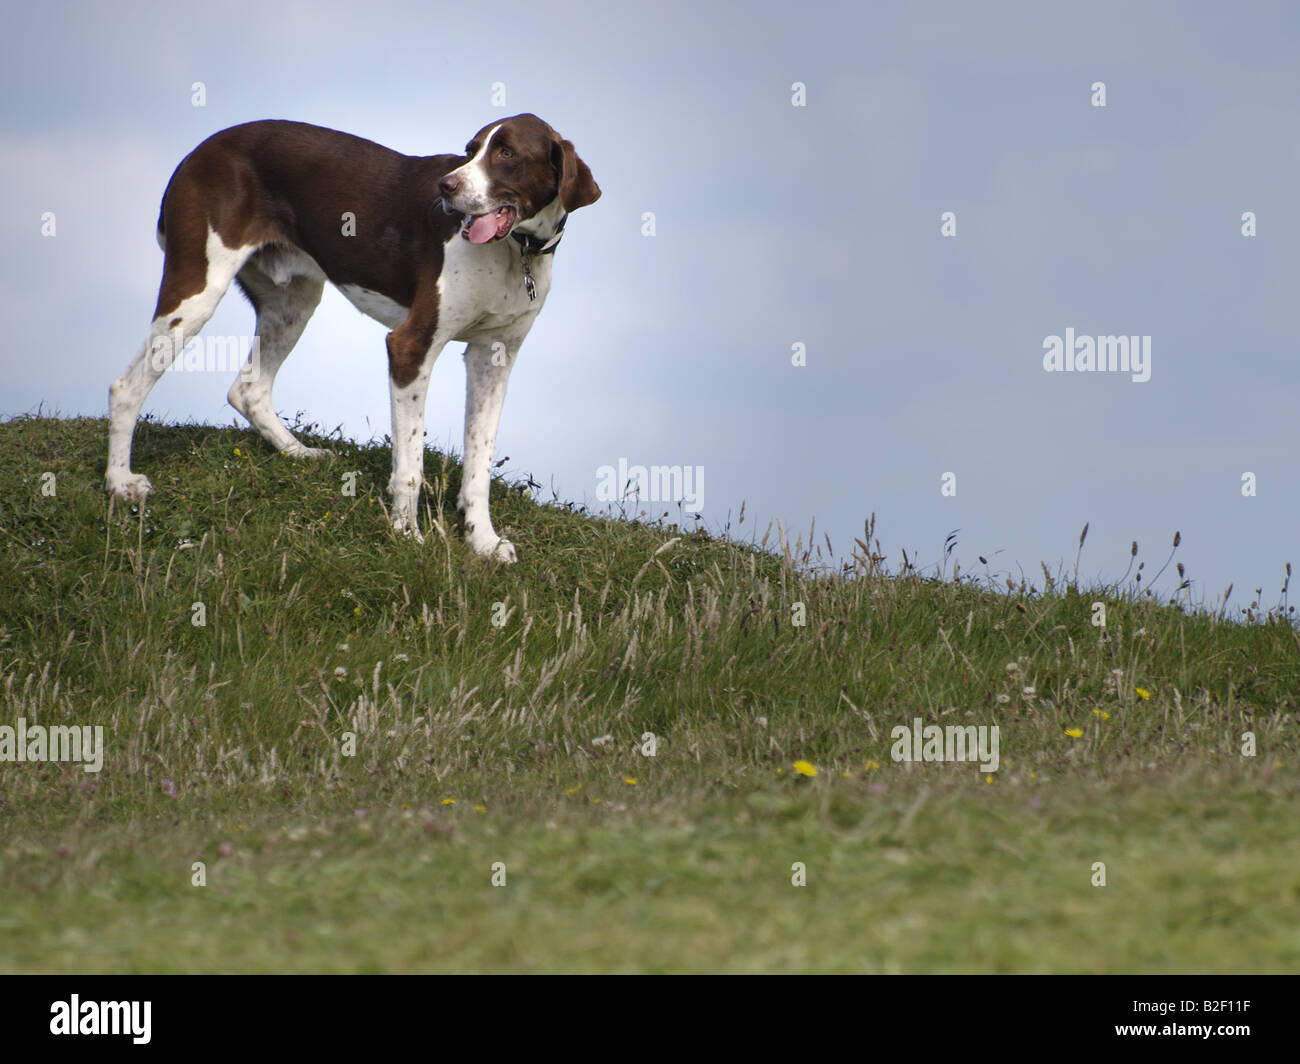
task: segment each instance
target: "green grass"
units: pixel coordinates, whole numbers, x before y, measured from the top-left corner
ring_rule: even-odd
[[[768,551],[643,520],[602,519],[495,483],[493,523],[519,547],[519,566],[497,567],[471,557],[454,529],[459,466],[430,453],[424,546],[392,536],[383,510],[389,451],[333,441],[334,462],[293,464],[245,430],[141,423],[134,463],[159,489],[143,514],[102,494],[105,421],[20,419],[0,424],[0,722],[103,724],[108,750],[98,775],[75,764],[0,763],[0,969],[7,971],[904,971],[1234,972],[1300,970],[1300,776],[1297,772],[1300,638],[1281,610],[1251,609],[1238,624],[1126,586],[1088,590],[1044,571],[1043,588],[886,571],[869,528],[846,571],[826,571],[802,541]],[[928,723],[999,726],[1001,767],[892,761],[890,729],[920,716]],[[1092,626],[1095,601],[1106,602],[1106,628]],[[343,494],[345,472],[357,471],[355,496]]]

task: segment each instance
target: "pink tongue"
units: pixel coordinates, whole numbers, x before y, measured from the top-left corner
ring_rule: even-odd
[[[467,231],[469,241],[473,244],[482,244],[490,241],[497,235],[498,227],[498,219],[496,213],[492,212],[477,216],[473,220]]]

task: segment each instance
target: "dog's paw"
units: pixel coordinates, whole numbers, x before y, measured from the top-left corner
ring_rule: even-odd
[[[476,537],[470,539],[468,545],[474,554],[484,559],[504,564],[515,564],[517,560],[517,554],[514,545],[508,540],[494,535],[480,539]]]
[[[294,458],[315,459],[330,459],[335,457],[335,452],[328,449],[307,447],[301,444],[296,450],[289,452],[290,457]]]
[[[118,498],[127,501],[142,501],[154,491],[152,483],[144,474],[127,473],[107,474],[105,483],[107,490]]]
[[[395,514],[392,519],[393,532],[399,536],[413,539],[418,544],[424,544],[424,538],[415,520],[402,515]]]

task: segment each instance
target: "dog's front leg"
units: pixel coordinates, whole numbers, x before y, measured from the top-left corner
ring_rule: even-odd
[[[389,488],[393,501],[391,519],[394,530],[423,540],[418,528],[417,505],[423,477],[425,407],[431,369],[444,341],[435,341],[436,321],[436,289],[432,311],[418,299],[405,321],[386,337],[389,360],[392,440],[392,472]]]
[[[519,347],[519,337],[477,341],[468,344],[465,354],[467,383],[463,475],[457,508],[463,517],[466,540],[475,554],[512,564],[517,560],[515,549],[509,541],[498,536],[493,527],[489,511],[489,494],[492,462],[500,416],[504,402],[509,374]]]

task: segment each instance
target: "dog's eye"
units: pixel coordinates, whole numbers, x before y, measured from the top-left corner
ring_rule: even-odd
[[[510,149],[502,146],[499,150],[500,156],[504,158],[508,158],[513,157],[514,153]]]

